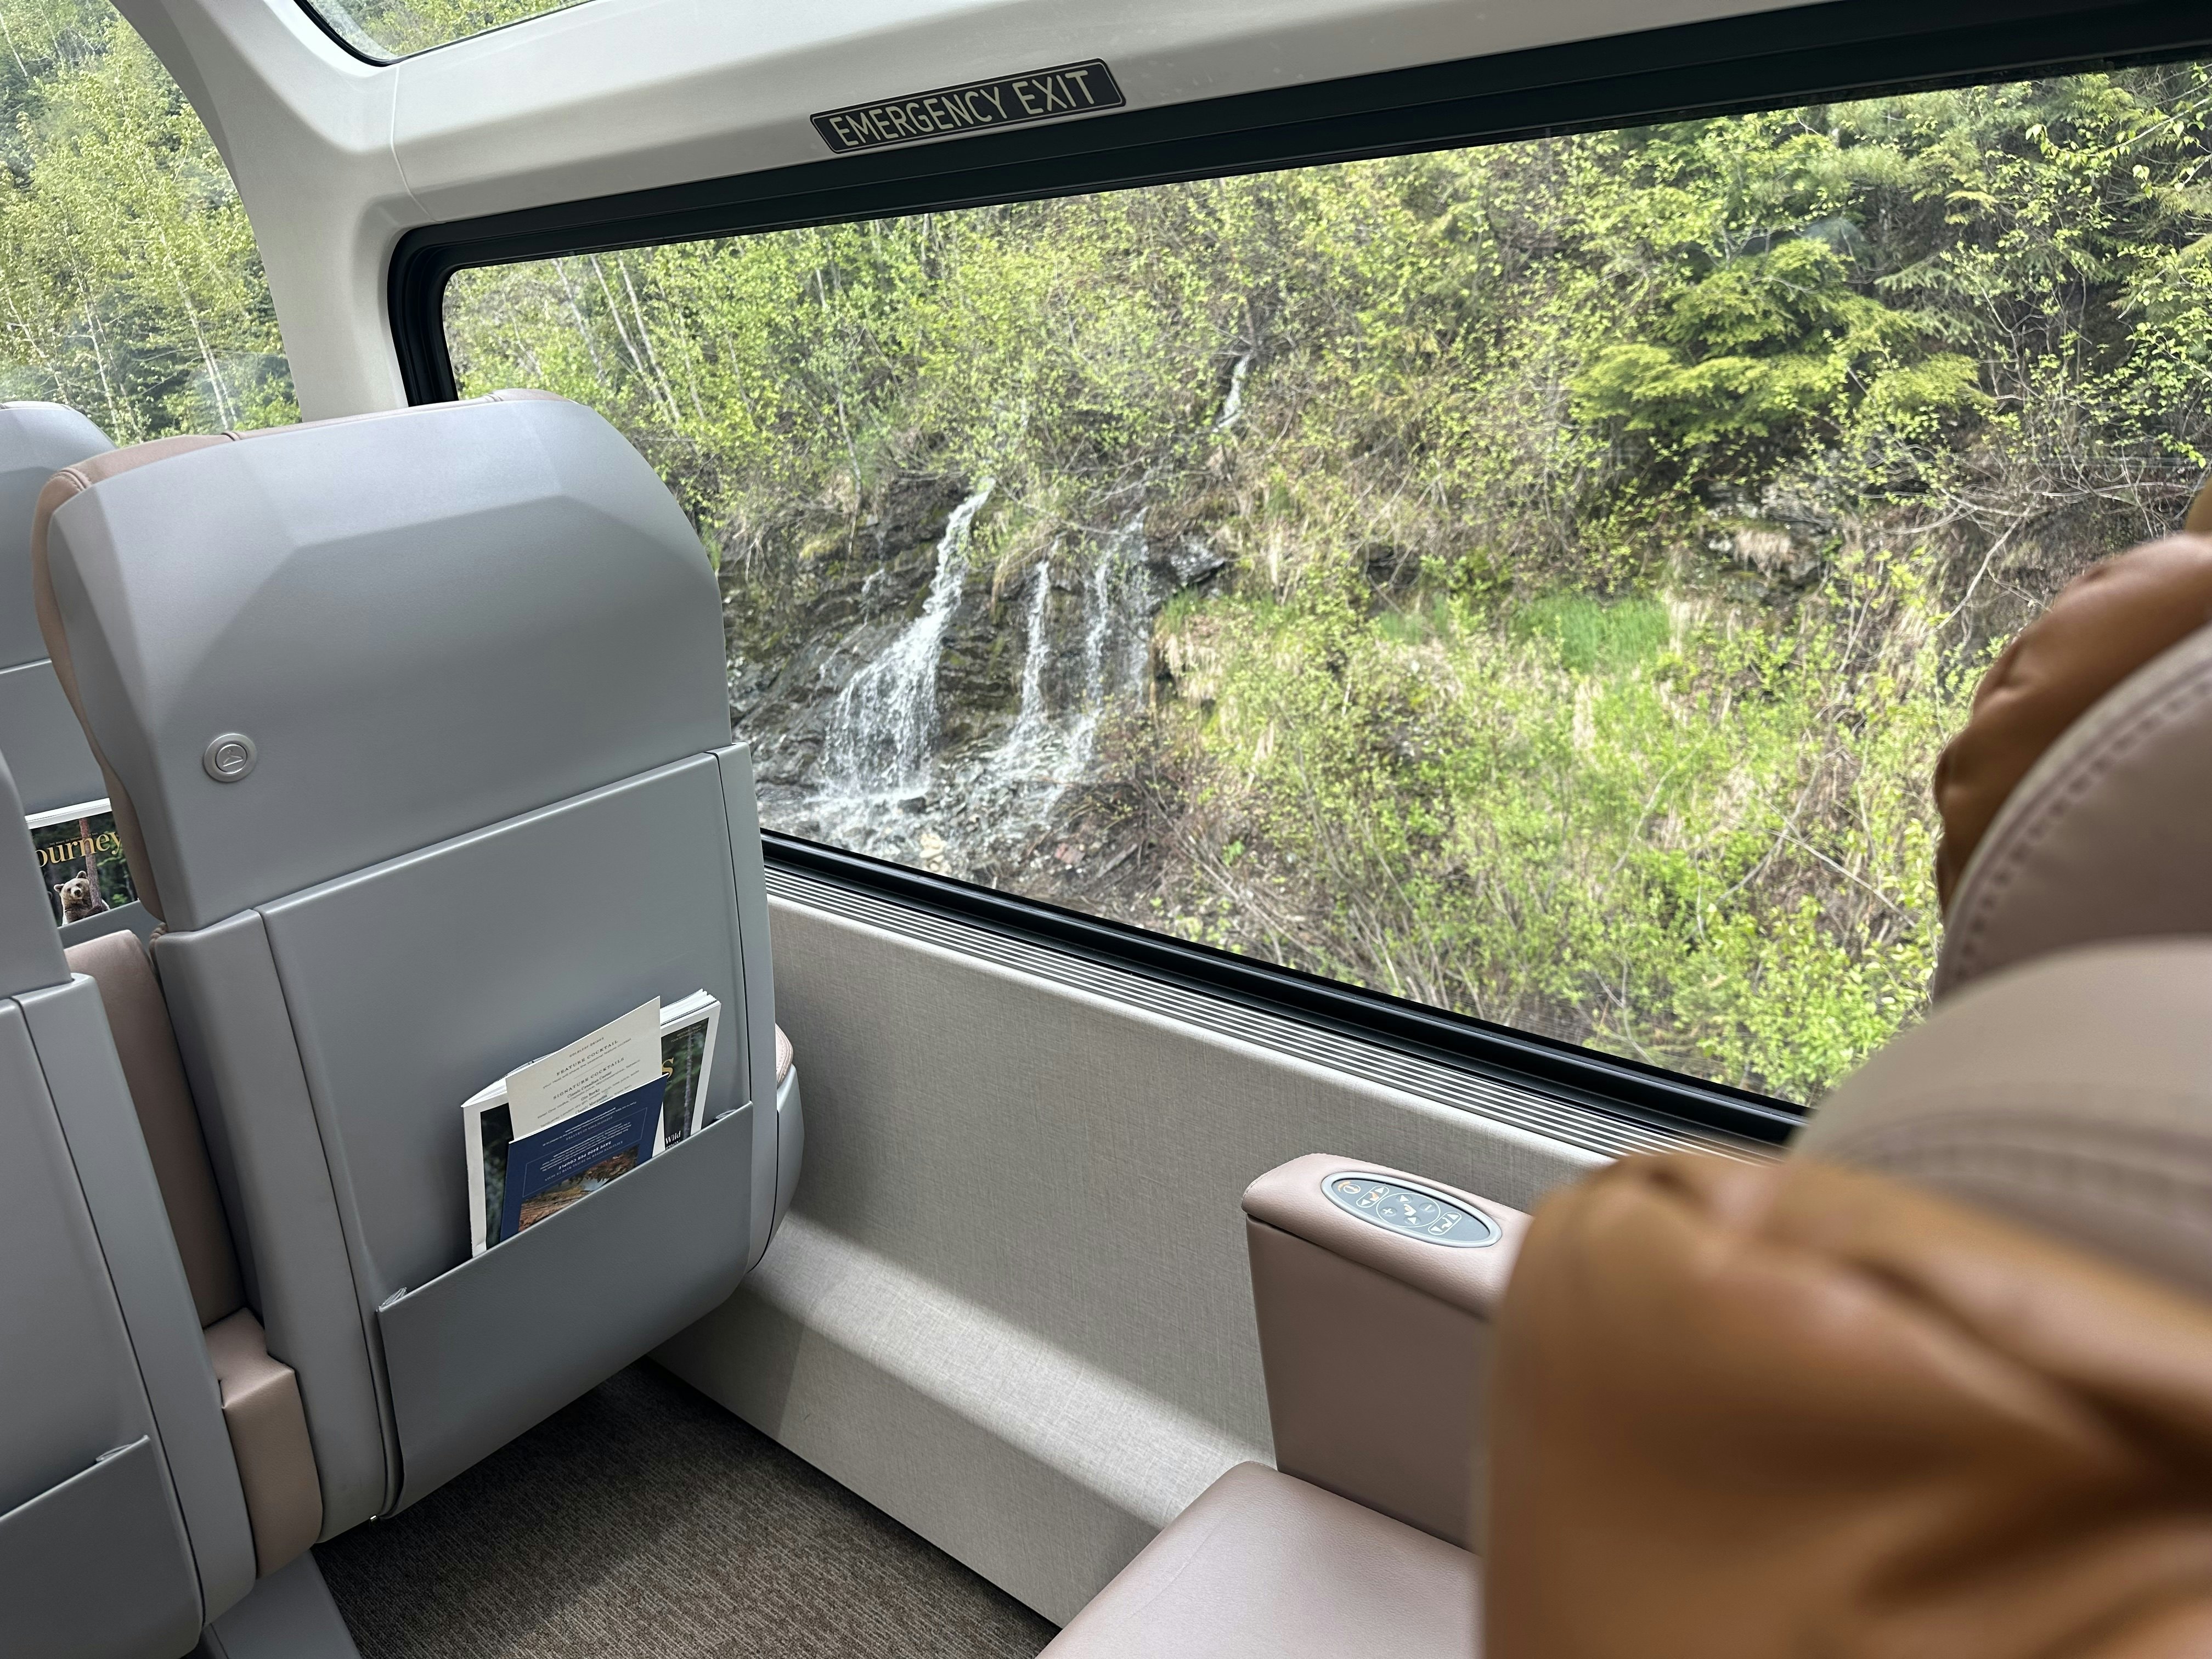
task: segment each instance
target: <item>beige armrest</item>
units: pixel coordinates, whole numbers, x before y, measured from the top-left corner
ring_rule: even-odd
[[[1313,1154],[1277,1168],[1254,1182],[1243,1197],[1258,1322],[1278,1468],[1466,1548],[1475,1548],[1474,1504],[1490,1320],[1501,1298],[1528,1219],[1523,1213],[1417,1175],[1351,1158]],[[1324,1194],[1323,1182],[1345,1172],[1370,1173],[1430,1189],[1492,1219],[1502,1235],[1494,1245],[1458,1249],[1396,1233],[1344,1212]]]
[[[317,1540],[324,1521],[320,1487],[295,1371],[269,1354],[263,1329],[251,1310],[242,1310],[204,1330],[204,1338],[220,1390],[222,1408],[242,1486],[256,1551],[258,1577],[265,1577],[303,1553]]]

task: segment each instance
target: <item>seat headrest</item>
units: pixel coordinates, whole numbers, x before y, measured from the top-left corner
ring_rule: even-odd
[[[1961,991],[1881,1050],[1826,1098],[1793,1141],[1791,1153],[1861,1167],[1944,1194],[2137,1268],[2201,1297],[2212,1297],[2212,938],[2106,944],[2053,954]]]
[[[1945,832],[1936,866],[1947,927],[1931,993],[1940,999],[1980,976],[2046,952],[2103,940],[2212,933],[2212,538],[2187,534],[2136,549],[2095,568],[2068,586],[2002,653],[1977,690],[1971,718],[1938,762],[1934,788]],[[2203,497],[2190,520],[2212,517]]]
[[[651,466],[595,412],[540,393],[493,398],[240,434],[161,441],[57,474],[41,500],[33,552],[46,644],[104,769],[141,897],[173,928],[197,928],[250,907],[729,742],[726,675],[718,589],[701,541]],[[236,734],[228,761],[251,754],[250,770],[225,781],[221,743]]]
[[[53,911],[14,779],[3,759],[0,759],[0,996],[9,996],[66,982],[70,977],[54,921]]]
[[[61,404],[40,402],[0,403],[0,670],[41,660],[48,655],[38,626],[33,599],[31,545],[33,513],[40,493],[54,471],[113,448],[107,438],[83,416]]]

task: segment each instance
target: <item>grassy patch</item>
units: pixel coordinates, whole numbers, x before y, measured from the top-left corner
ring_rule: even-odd
[[[1520,641],[1546,640],[1556,646],[1562,665],[1576,673],[1615,673],[1650,659],[1666,649],[1671,639],[1671,623],[1664,604],[1651,599],[1632,599],[1609,602],[1578,593],[1556,593],[1535,599],[1511,612],[1507,624],[1510,635]]]

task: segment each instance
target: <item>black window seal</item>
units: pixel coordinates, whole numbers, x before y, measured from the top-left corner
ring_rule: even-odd
[[[345,53],[358,61],[374,67],[385,69],[403,60],[398,57],[380,56],[369,52],[348,37],[337,25],[312,0],[296,0],[299,8],[318,30]]]
[[[390,68],[419,56],[510,29],[524,27],[541,19],[585,3],[587,0],[565,0],[532,15],[404,52],[386,53],[381,47],[372,52],[351,39],[314,0],[295,0],[318,30],[354,59],[375,68]],[[354,25],[366,40],[374,40],[356,19]]]
[[[762,832],[767,860],[868,894],[1284,1017],[1459,1070],[1657,1127],[1692,1126],[1766,1144],[1781,1144],[1802,1120],[1803,1111],[1791,1104],[1600,1051],[1098,916],[775,831]]]
[[[446,285],[459,270],[522,260],[1040,198],[1689,118],[2212,54],[2212,11],[2197,0],[1832,0],[1820,4],[894,149],[418,228],[399,239],[388,267],[387,306],[402,380],[410,403],[447,401],[458,395],[441,316]],[[1779,1145],[1805,1117],[1803,1108],[1765,1097],[1034,901],[773,832],[765,835],[769,859],[852,886],[1194,987],[1634,1119],[1677,1123]]]

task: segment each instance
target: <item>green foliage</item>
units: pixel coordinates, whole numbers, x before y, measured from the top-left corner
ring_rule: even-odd
[[[1607,603],[1578,592],[1547,595],[1522,605],[1510,616],[1509,635],[1516,639],[1548,639],[1556,644],[1561,665],[1572,672],[1608,672],[1631,666],[1659,653],[1670,642],[1672,626],[1665,605],[1650,599],[1627,599]]]
[[[250,227],[222,161],[202,125],[152,53],[112,9],[92,0],[0,0],[0,100],[8,113],[6,173],[0,206],[0,395],[67,402],[100,422],[119,444],[180,431],[264,425],[297,419],[290,380]]]
[[[1499,631],[1468,615],[1418,641],[1336,627],[1310,611],[1224,601],[1187,611],[1174,627],[1208,636],[1219,663],[1202,746],[1227,763],[1210,774],[1208,811],[1242,854],[1256,842],[1278,874],[1249,884],[1235,915],[1272,927],[1271,953],[1508,1024],[1589,1041],[1675,1067],[1800,1096],[1817,1091],[1887,1036],[1917,1004],[1931,961],[1936,925],[1925,896],[1935,832],[1925,794],[1926,757],[1963,714],[1972,676],[1943,667],[1930,600],[1901,558],[1851,559],[1792,627],[1745,627],[1741,617],[1684,616],[1671,647],[1667,610],[1650,600],[1606,607],[1577,595],[1536,601]]]
[[[1156,541],[1196,540],[1231,562],[1212,598],[1178,598],[1156,620],[1157,704],[1125,720],[1117,752],[1172,828],[1172,855],[1128,915],[1222,945],[1754,1088],[1812,1098],[1917,1010],[1936,942],[1926,776],[1993,644],[2087,562],[2172,523],[2204,464],[2212,374],[2212,81],[2185,64],[1901,97],[466,273],[451,290],[448,325],[467,386],[545,384],[608,410],[655,457],[725,558],[737,638],[788,658],[806,615],[860,578],[848,552],[905,480],[998,477],[991,543],[1007,571],[1121,521],[1140,499]]]

